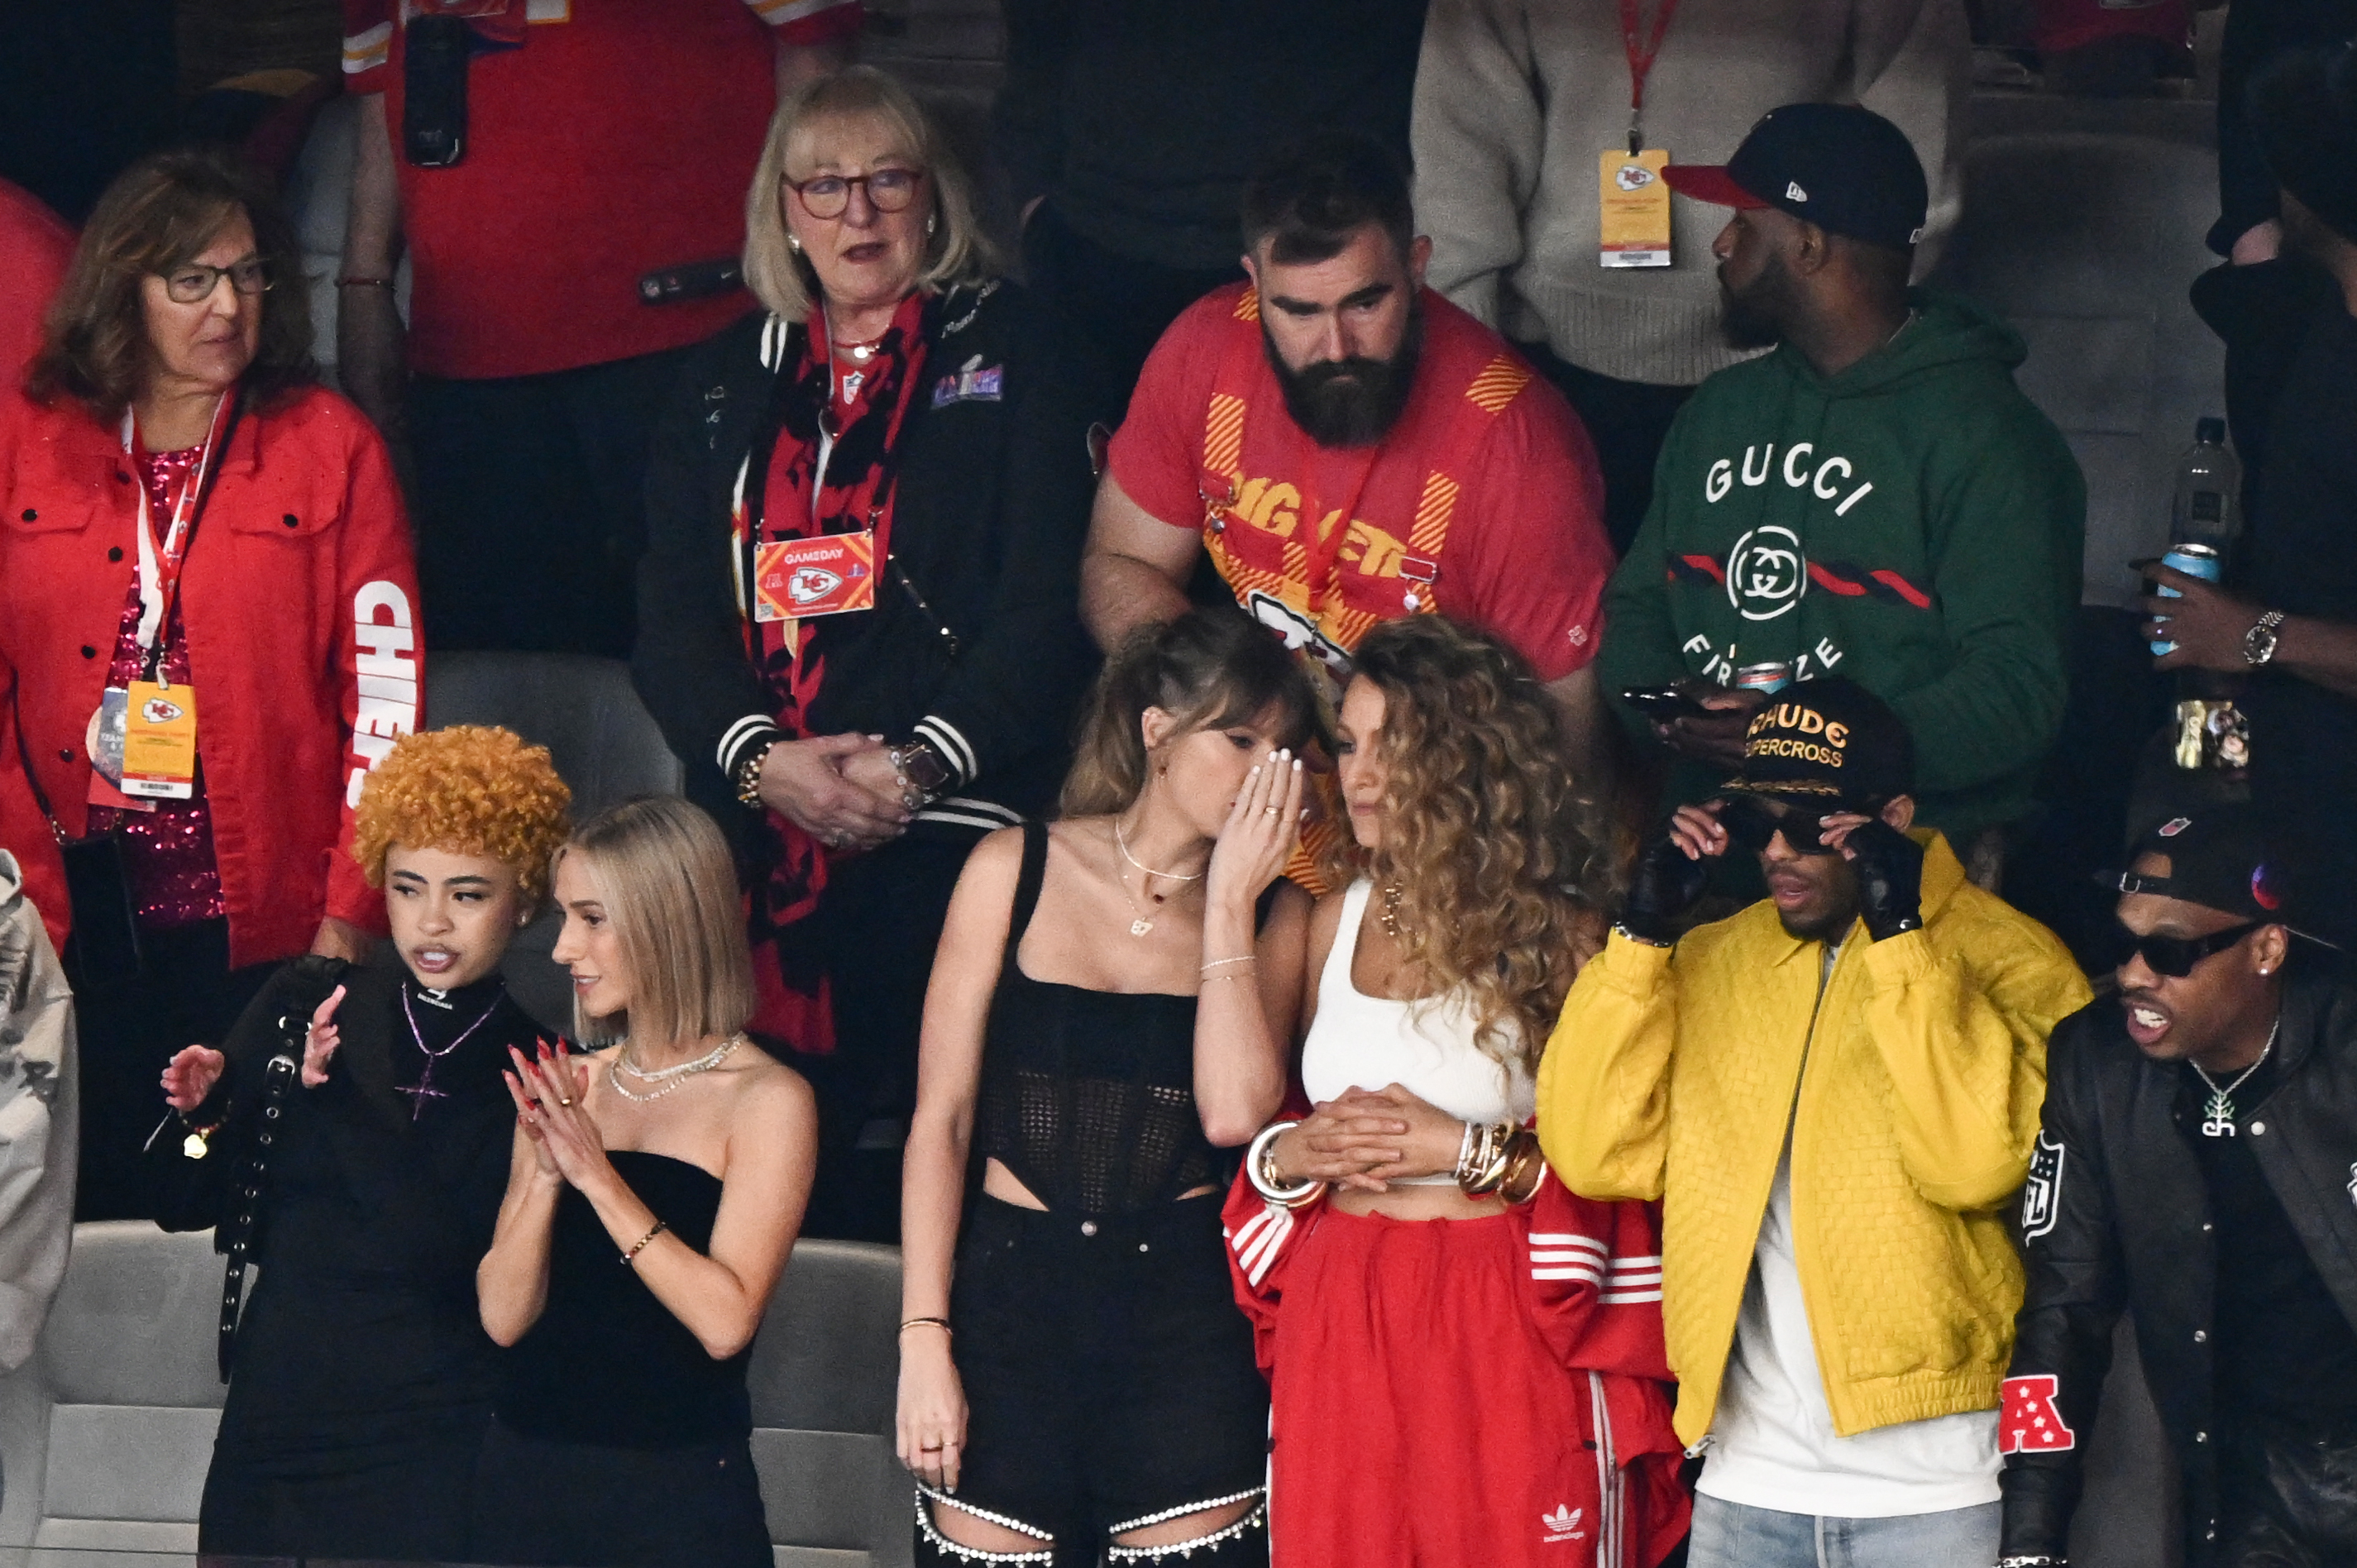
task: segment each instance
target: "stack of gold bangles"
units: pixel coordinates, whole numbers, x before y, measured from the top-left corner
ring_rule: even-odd
[[[1540,1185],[1545,1167],[1535,1133],[1512,1122],[1466,1125],[1454,1175],[1462,1193],[1471,1199],[1495,1195],[1514,1205],[1529,1201]],[[1280,1136],[1300,1123],[1289,1121],[1274,1123],[1256,1136],[1247,1152],[1244,1167],[1249,1182],[1266,1201],[1287,1208],[1302,1208],[1323,1195],[1328,1183],[1309,1177],[1289,1185],[1281,1178],[1275,1166],[1275,1147]]]
[[[1513,1204],[1528,1201],[1537,1190],[1545,1165],[1534,1133],[1513,1123],[1502,1122],[1486,1124],[1467,1123],[1454,1175],[1461,1190],[1468,1198],[1496,1195]]]

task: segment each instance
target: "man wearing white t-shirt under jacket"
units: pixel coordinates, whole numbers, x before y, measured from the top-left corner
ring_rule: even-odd
[[[1537,1098],[1541,1145],[1565,1185],[1583,1197],[1663,1202],[1663,1315],[1680,1438],[1706,1457],[1696,1489],[1689,1568],[1985,1568],[1996,1560],[2000,1521],[1997,1411],[2024,1278],[2003,1218],[2028,1169],[2045,1081],[2046,1036],[2090,994],[2071,955],[2052,934],[1969,882],[1943,836],[1913,830],[1913,746],[1898,715],[1858,683],[1830,676],[1785,688],[1752,718],[1739,773],[1706,802],[1682,807],[1639,859],[1620,922],[1574,985],[1542,1062]],[[1770,896],[1731,918],[1677,934],[1719,856],[1755,854]]]

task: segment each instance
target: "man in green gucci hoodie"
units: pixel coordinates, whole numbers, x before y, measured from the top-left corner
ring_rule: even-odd
[[[1607,631],[1597,664],[1606,692],[1684,682],[1706,711],[1663,719],[1627,714],[1682,758],[1670,784],[1673,801],[1707,798],[1738,766],[1758,694],[1734,688],[1738,668],[1781,662],[1796,681],[1838,671],[1882,697],[1909,726],[1918,756],[1919,818],[1965,849],[1983,830],[2019,819],[2065,706],[2068,639],[2079,593],[2085,488],[2061,435],[2013,383],[2024,349],[2018,335],[1971,304],[1908,288],[1912,246],[1925,219],[1925,178],[1911,146],[1891,124],[1857,106],[1798,103],[1764,116],[1726,166],[1670,166],[1665,177],[1681,193],[1736,209],[1716,244],[1730,341],[1775,351],[1710,376],[1677,416],[1659,461],[1652,507],[1607,595]]]

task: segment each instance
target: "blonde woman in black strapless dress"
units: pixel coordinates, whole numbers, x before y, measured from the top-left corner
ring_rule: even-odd
[[[579,830],[555,860],[555,895],[565,922],[554,955],[571,969],[582,1036],[613,1042],[586,1057],[516,1056],[508,1080],[519,1114],[510,1180],[493,1244],[477,1273],[483,1326],[505,1350],[490,1433],[477,1474],[473,1555],[481,1561],[594,1568],[766,1568],[773,1560],[750,1458],[745,1370],[752,1342],[800,1225],[815,1164],[816,1114],[808,1084],[742,1036],[754,998],[737,884],[720,831],[703,812],[681,800],[640,799],[612,809]]]

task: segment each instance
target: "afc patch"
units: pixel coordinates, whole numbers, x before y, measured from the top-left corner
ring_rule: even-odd
[[[1998,1450],[2000,1454],[2067,1451],[2075,1448],[2075,1433],[2065,1423],[2055,1402],[2059,1391],[2059,1379],[2052,1374],[2007,1378],[2002,1386]]]
[[[2036,1139],[2025,1185],[2022,1202],[2021,1223],[2025,1240],[2036,1240],[2051,1231],[2057,1222],[2067,1149],[2041,1130]]]

